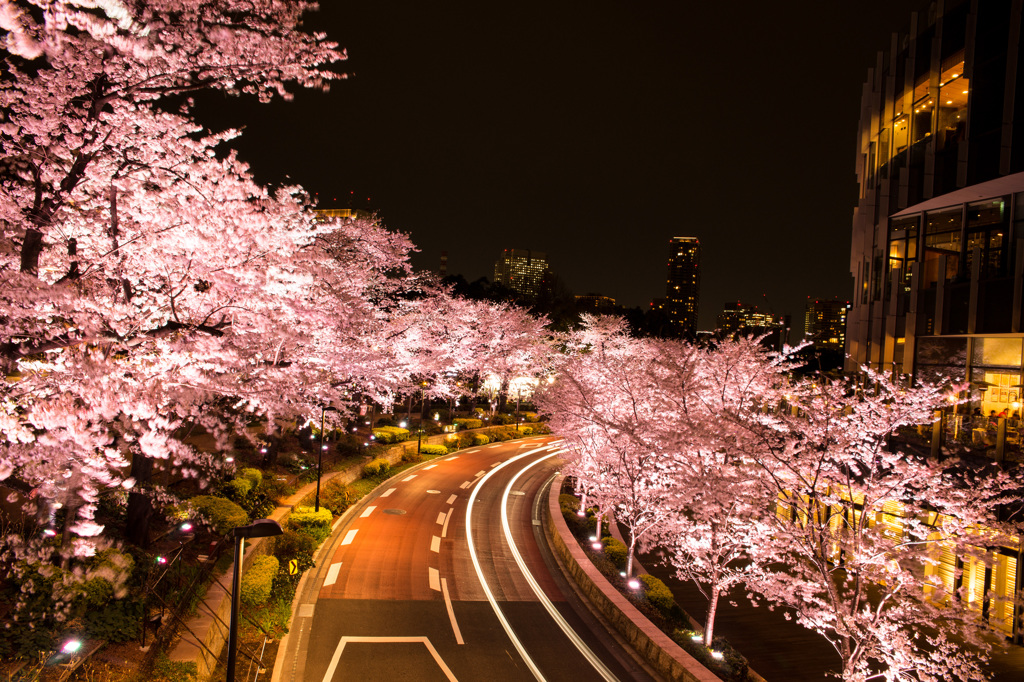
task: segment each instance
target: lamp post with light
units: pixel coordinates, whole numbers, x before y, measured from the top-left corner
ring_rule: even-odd
[[[276,536],[284,533],[281,527],[276,521],[268,519],[260,519],[247,526],[235,528],[233,532],[234,544],[234,560],[232,584],[232,596],[229,627],[228,650],[226,668],[226,682],[235,682],[235,673],[238,617],[240,602],[241,565],[244,557],[244,539]]]
[[[315,499],[315,512],[319,511],[320,490],[323,453],[327,447],[324,438],[325,416],[326,411],[339,411],[331,406],[322,406],[320,437],[320,447],[318,456],[317,473],[317,481]]]

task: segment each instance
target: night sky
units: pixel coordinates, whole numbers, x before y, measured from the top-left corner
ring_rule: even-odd
[[[272,184],[290,178],[318,196],[322,206],[373,208],[389,228],[408,233],[421,251],[414,258],[415,267],[436,270],[442,250],[449,253],[449,274],[493,278],[493,263],[505,247],[546,251],[550,265],[574,294],[597,292],[628,306],[645,305],[665,293],[667,242],[671,236],[698,236],[703,249],[699,329],[712,329],[725,300],[743,299],[777,314],[789,312],[799,333],[806,298],[851,297],[850,224],[856,200],[855,141],[862,82],[893,31],[905,32],[921,0],[809,0],[781,3],[590,0],[586,2],[350,2],[323,0],[321,12],[309,16],[308,29],[323,30],[348,51],[347,80],[334,83],[330,93],[299,92],[294,102],[259,105],[250,100],[205,99],[199,117],[210,127],[247,126],[235,145],[261,182]]]

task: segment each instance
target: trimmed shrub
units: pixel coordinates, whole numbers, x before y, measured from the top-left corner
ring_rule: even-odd
[[[318,544],[330,536],[333,517],[331,510],[322,504],[319,511],[314,511],[314,507],[295,507],[289,517],[289,522],[291,526],[301,533],[311,536]]]
[[[241,603],[251,607],[256,607],[265,603],[270,596],[274,580],[279,570],[279,561],[276,556],[260,555],[255,558],[249,569],[244,572],[241,580],[240,599]]]
[[[643,587],[643,594],[651,604],[661,612],[666,615],[670,614],[675,606],[675,602],[673,594],[663,581],[650,574],[643,574],[638,577]]]
[[[528,436],[533,434],[533,428],[529,426],[522,426],[520,430],[520,433],[524,436]]]
[[[484,425],[481,419],[471,418],[455,418],[453,423],[464,429],[475,429],[480,428]]]
[[[527,422],[536,422],[539,420],[538,416],[536,412],[528,411],[521,411],[520,416]]]
[[[409,438],[409,430],[394,426],[380,426],[372,430],[374,438],[378,443],[385,444],[394,444],[402,442]]]
[[[448,453],[448,449],[444,445],[438,444],[423,444],[420,449],[422,454],[431,455],[443,455]]]
[[[422,454],[410,449],[411,450],[404,450],[401,459],[402,462],[409,463],[417,463],[423,461]]]
[[[624,543],[613,537],[607,536],[602,539],[605,555],[618,569],[623,570],[626,566],[628,554],[628,548]]]
[[[393,427],[399,425],[396,421],[393,416],[386,416],[388,415],[377,418],[375,426],[378,427]]]
[[[381,458],[377,458],[372,460],[363,467],[363,476],[366,478],[385,478],[390,472],[391,466],[387,459]]]
[[[242,501],[248,496],[252,489],[252,484],[248,479],[242,478],[236,478],[225,484],[225,492],[233,501]]]
[[[487,435],[478,433],[473,435],[473,446],[480,446],[489,444],[490,440]]]
[[[191,498],[188,503],[212,524],[215,534],[225,535],[237,527],[247,525],[249,521],[248,516],[244,509],[232,501],[222,497],[204,495]]]
[[[515,419],[514,415],[507,414],[503,413],[499,413],[494,415],[490,421],[494,425],[506,425],[515,423]]]
[[[249,481],[253,490],[258,489],[262,483],[263,473],[259,469],[253,468],[243,468],[239,473],[239,478]]]

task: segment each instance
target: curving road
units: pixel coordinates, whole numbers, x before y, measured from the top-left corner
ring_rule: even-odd
[[[549,481],[558,464],[555,440],[546,436],[468,449],[430,462],[394,478],[365,499],[344,518],[319,566],[305,581],[286,650],[279,659],[274,678],[286,682],[505,680],[650,680],[577,601],[552,564],[541,538],[539,510]]]

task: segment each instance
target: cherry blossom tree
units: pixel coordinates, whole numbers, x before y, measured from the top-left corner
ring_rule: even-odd
[[[1006,541],[995,511],[1008,500],[1009,480],[995,465],[969,467],[954,461],[936,462],[894,444],[893,436],[902,428],[928,422],[944,394],[937,386],[911,388],[894,383],[890,378],[867,372],[871,384],[864,391],[848,381],[811,380],[763,394],[760,408],[733,413],[756,438],[743,441],[745,454],[763,468],[762,481],[777,499],[778,519],[773,535],[774,552],[785,568],[761,579],[754,588],[768,600],[791,607],[798,622],[824,636],[842,659],[842,679],[854,682],[872,679],[906,680],[986,679],[979,665],[992,644],[983,635],[985,625],[967,605],[970,599],[943,584],[935,569],[940,549],[983,557],[987,548]],[[767,410],[774,400],[785,409]]]

